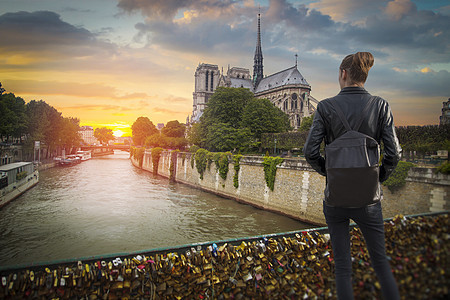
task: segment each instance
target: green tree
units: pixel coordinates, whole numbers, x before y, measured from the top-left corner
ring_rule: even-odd
[[[27,147],[32,147],[31,143],[36,140],[42,141],[47,147],[47,156],[59,147],[63,145],[62,137],[60,133],[63,128],[63,118],[60,112],[42,100],[37,101],[33,100],[26,105],[26,113],[28,117],[28,132],[30,136],[30,140]]]
[[[156,133],[158,133],[158,129],[156,127],[148,118],[149,117],[139,117],[133,124],[131,128],[132,130],[132,137],[134,144],[138,146],[142,146],[144,143],[146,138]]]
[[[200,119],[201,126],[204,128],[208,128],[211,124],[228,123],[234,128],[240,128],[242,117],[242,113],[249,100],[253,99],[254,95],[248,89],[242,88],[232,88],[218,87],[215,92],[209,100],[208,105],[205,109],[203,114]]]
[[[100,128],[96,128],[94,131],[94,137],[102,144],[109,144],[107,143],[111,140],[114,140],[113,130],[106,127],[102,127]]]
[[[276,107],[267,99],[253,98],[249,100],[242,113],[242,119],[241,128],[249,128],[255,138],[260,141],[262,133],[287,132],[290,128],[289,117],[283,111]]]
[[[252,142],[253,138],[252,134],[249,128],[234,128],[231,124],[227,123],[220,123],[211,125],[208,129],[208,132],[206,138],[206,147],[212,151],[221,152],[239,150],[247,150]]]
[[[186,138],[184,137],[165,137],[163,134],[165,141],[165,147],[168,149],[178,149],[182,150],[186,147],[188,143]]]
[[[145,147],[151,148],[154,147],[160,147],[166,149],[184,149],[187,145],[187,140],[184,136],[180,137],[175,137],[165,136],[164,134],[156,133],[152,135],[147,137],[145,141]]]
[[[314,114],[308,117],[303,117],[301,121],[300,127],[299,127],[298,131],[302,132],[306,132],[310,130],[310,128],[312,125],[313,120],[314,116]]]
[[[8,141],[12,138],[20,138],[26,133],[27,125],[27,116],[25,112],[26,111],[25,102],[22,98],[18,97],[11,93],[9,93],[0,95],[0,137],[2,140],[5,136]]]
[[[164,148],[165,146],[166,140],[165,142],[165,137],[158,132],[156,133],[155,133],[150,136],[146,137],[144,145],[148,148],[159,147]]]
[[[185,125],[180,123],[176,120],[172,121],[170,121],[162,128],[161,133],[166,136],[169,137],[175,137],[173,138],[180,137],[184,137],[185,131]]]
[[[195,145],[204,147],[204,136],[202,133],[202,128],[200,124],[201,123],[195,123],[188,129],[187,136],[187,140],[191,145]]]
[[[59,141],[61,147],[65,148],[68,150],[74,146],[79,146],[81,142],[81,138],[79,134],[78,133],[80,120],[77,118],[64,117],[61,121],[61,128],[59,132],[59,137],[58,141]]]
[[[200,125],[195,125],[188,131],[188,138],[189,142],[212,151],[231,151],[235,150],[246,151],[259,147],[261,136],[263,132],[284,132],[290,129],[288,116],[266,99],[256,99],[253,94],[248,89],[242,88],[229,88],[219,87],[215,92],[210,99],[206,108],[200,119]]]

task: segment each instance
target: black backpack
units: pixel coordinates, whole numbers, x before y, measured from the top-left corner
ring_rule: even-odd
[[[325,164],[327,176],[327,183],[325,191],[325,200],[328,205],[339,207],[361,207],[375,203],[380,200],[379,170],[380,154],[380,147],[375,139],[358,131],[370,107],[377,97],[371,97],[365,107],[354,129],[351,128],[344,114],[337,104],[330,101],[330,103],[337,113],[344,126],[347,131],[325,147]]]

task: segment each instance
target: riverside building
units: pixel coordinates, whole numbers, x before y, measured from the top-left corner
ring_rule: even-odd
[[[219,71],[218,65],[204,63],[200,63],[195,72],[195,84],[193,96],[193,109],[192,116],[187,118],[187,124],[198,122],[209,100],[217,87],[223,87],[246,88],[253,92],[256,98],[265,98],[270,100],[274,106],[278,107],[289,116],[291,126],[296,130],[300,125],[303,117],[310,116],[315,110],[314,104],[319,103],[316,99],[310,95],[311,87],[298,69],[297,56],[294,66],[265,77],[263,70],[263,59],[261,43],[260,14],[258,14],[258,23],[256,48],[254,57],[253,76],[251,76],[249,69],[238,67],[229,67],[225,75],[223,70]]]
[[[94,136],[94,130],[92,126],[81,126],[79,130],[78,129],[78,133],[82,139],[84,144],[87,145],[93,145],[97,143],[98,143],[98,141]]]

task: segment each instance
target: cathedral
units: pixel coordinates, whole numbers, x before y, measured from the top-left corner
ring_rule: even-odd
[[[195,90],[193,94],[193,112],[191,118],[188,117],[187,124],[198,122],[210,98],[217,87],[223,87],[246,88],[253,92],[256,98],[265,98],[270,100],[274,106],[278,107],[289,116],[291,125],[295,130],[300,126],[302,118],[309,116],[316,110],[312,103],[318,104],[318,101],[310,95],[311,87],[298,70],[297,61],[297,54],[295,65],[289,68],[268,76],[264,76],[263,69],[263,58],[261,45],[260,14],[258,14],[257,43],[254,57],[253,76],[250,75],[250,70],[245,68],[237,67],[228,68],[226,75],[220,71],[217,65],[202,63],[198,65],[195,74]]]

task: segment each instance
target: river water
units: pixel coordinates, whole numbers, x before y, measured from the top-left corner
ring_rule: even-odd
[[[73,167],[57,167],[40,172],[40,180],[39,184],[0,210],[0,266],[101,255],[114,253],[129,252],[188,244],[290,231],[313,227],[314,226],[201,191],[182,184],[171,183],[166,179],[134,167],[128,158],[128,153],[119,151],[112,155],[94,158]]]

